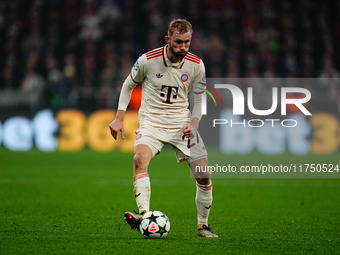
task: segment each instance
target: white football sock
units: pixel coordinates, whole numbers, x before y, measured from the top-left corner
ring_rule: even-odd
[[[150,187],[150,181],[148,173],[143,173],[135,176],[133,185],[134,187],[134,192],[137,205],[139,209],[139,212],[145,211],[149,211],[150,199],[151,188]]]
[[[212,202],[212,182],[209,183],[211,184],[206,185],[202,185],[196,182],[196,197],[197,215],[198,223],[208,223],[208,218]]]

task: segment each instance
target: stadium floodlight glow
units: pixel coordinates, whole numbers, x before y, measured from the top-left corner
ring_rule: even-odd
[[[286,116],[286,108],[288,104],[292,104],[296,106],[304,115],[312,115],[305,107],[303,104],[308,102],[311,98],[311,94],[310,91],[304,88],[294,87],[285,87],[281,89],[281,93],[280,97],[281,101],[281,115]],[[215,84],[214,87],[220,89],[226,89],[231,92],[233,100],[233,115],[244,115],[245,96],[240,88],[234,85],[230,84]],[[278,104],[278,88],[273,86],[272,93],[272,104],[270,108],[265,110],[261,110],[255,109],[253,102],[253,88],[248,86],[247,91],[247,105],[250,112],[256,115],[262,116],[266,116],[271,114],[275,112],[277,108]],[[206,93],[202,93],[202,115],[207,115],[207,104]],[[287,98],[287,94],[294,93],[304,94],[306,96],[302,98]]]

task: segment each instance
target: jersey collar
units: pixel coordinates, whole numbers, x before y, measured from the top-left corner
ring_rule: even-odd
[[[163,61],[165,66],[168,67],[173,67],[181,69],[185,61],[185,58],[181,59],[183,60],[177,63],[174,63],[169,60],[166,53],[166,48],[167,50],[168,45],[167,45],[163,47]]]

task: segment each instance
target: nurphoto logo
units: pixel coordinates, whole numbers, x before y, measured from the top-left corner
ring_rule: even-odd
[[[216,100],[212,93],[208,90],[211,90],[219,100],[221,107],[222,103],[221,94],[217,93],[216,89],[222,89],[227,94],[231,94],[232,98],[232,113],[239,116],[245,115],[245,105],[246,105],[250,113],[259,116],[269,116],[277,110],[280,102],[280,116],[287,116],[287,105],[294,105],[300,112],[306,116],[312,116],[311,112],[306,108],[305,104],[309,102],[311,98],[311,93],[308,89],[299,87],[281,87],[280,92],[278,87],[272,87],[271,96],[271,106],[267,109],[256,109],[254,105],[254,100],[253,93],[254,95],[253,87],[247,87],[246,94],[247,101],[245,100],[245,96],[242,90],[238,86],[230,84],[214,84],[214,87],[204,83],[199,83],[202,85],[207,87],[205,88],[198,87],[201,91],[207,93],[202,93],[202,105],[201,107],[202,115],[207,115],[207,94],[211,97],[214,102],[215,106],[217,106]],[[276,119],[264,118],[259,119],[251,119],[247,121],[244,119],[240,122],[236,122],[231,119],[213,119],[213,126],[230,124],[231,127],[236,125],[247,126],[254,128],[258,128],[264,126],[265,123],[270,123],[273,128],[276,122],[280,122],[282,127],[294,127],[298,125],[297,120],[293,119]],[[292,93],[302,95],[298,98],[289,98],[288,95]]]

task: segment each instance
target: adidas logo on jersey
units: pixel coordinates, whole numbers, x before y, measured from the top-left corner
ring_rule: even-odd
[[[163,75],[159,73],[160,74],[155,74],[157,78],[159,78],[163,77]]]

